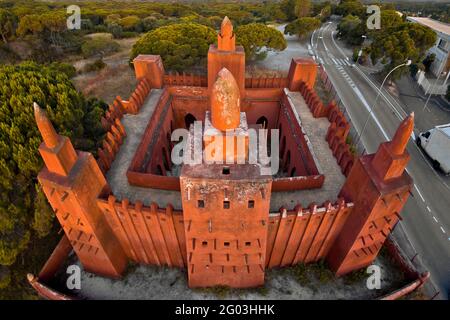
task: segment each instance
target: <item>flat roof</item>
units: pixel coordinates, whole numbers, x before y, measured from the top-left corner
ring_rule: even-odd
[[[410,16],[406,18],[410,21],[412,21],[421,24],[430,28],[435,31],[443,33],[447,35],[450,35],[450,25],[430,18],[424,17],[412,17]]]
[[[270,213],[277,213],[281,207],[291,210],[298,204],[307,207],[313,202],[320,205],[327,201],[334,202],[338,200],[338,194],[346,179],[341,170],[326,140],[326,136],[330,123],[327,118],[314,118],[300,92],[285,91],[291,100],[295,110],[296,116],[306,137],[309,148],[321,173],[325,175],[325,180],[322,188],[279,192],[271,192]],[[173,191],[147,188],[130,185],[126,176],[126,172],[144,134],[149,121],[163,90],[153,88],[137,115],[129,114],[124,115],[121,121],[125,128],[127,134],[106,176],[108,182],[112,190],[113,195],[120,201],[126,198],[133,204],[138,200],[142,201],[144,205],[148,206],[155,201],[159,207],[164,208],[170,203],[177,210],[182,210],[181,196],[180,191]]]

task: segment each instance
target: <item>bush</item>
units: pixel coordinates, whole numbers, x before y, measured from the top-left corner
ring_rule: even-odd
[[[181,24],[172,24],[167,26],[161,27],[147,33],[136,42],[132,49],[130,60],[131,62],[138,54],[149,54],[160,55],[163,60],[165,68],[169,70],[176,70],[180,71],[188,67],[200,64],[207,54],[209,46],[216,40],[216,32],[211,28],[195,23],[183,23]]]
[[[76,68],[72,65],[68,63],[56,62],[49,64],[49,67],[59,72],[66,74],[68,78],[73,78],[76,74]]]
[[[98,59],[92,63],[90,63],[86,64],[83,68],[83,72],[91,72],[98,71],[106,67],[106,63],[101,59]]]
[[[85,58],[91,57],[97,55],[104,56],[119,51],[120,46],[117,42],[103,38],[98,38],[96,39],[90,39],[85,41],[81,47],[82,53]]]
[[[123,31],[120,38],[133,38],[138,36],[139,34],[137,32],[125,31],[124,33]]]

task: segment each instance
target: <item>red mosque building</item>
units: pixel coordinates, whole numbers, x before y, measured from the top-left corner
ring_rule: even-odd
[[[293,59],[287,78],[245,78],[245,50],[236,44],[231,22],[225,17],[216,45],[211,45],[208,55],[208,73],[206,77],[182,74],[165,74],[160,56],[140,55],[133,61],[138,84],[129,100],[116,99],[102,120],[107,133],[96,160],[92,154],[75,150],[69,139],[57,133],[42,109],[35,105],[35,116],[43,141],[39,149],[45,164],[38,178],[65,234],[52,256],[37,277],[29,276],[30,282],[43,296],[56,299],[55,293],[45,285],[60,266],[61,259],[73,250],[86,271],[108,277],[118,278],[123,275],[128,261],[144,264],[174,267],[187,269],[189,287],[206,287],[220,285],[243,288],[263,285],[266,268],[280,267],[325,260],[333,272],[339,276],[370,265],[397,222],[412,185],[412,180],[405,170],[409,157],[406,147],[413,128],[413,114],[403,120],[392,140],[381,144],[377,153],[356,157],[345,142],[351,127],[335,103],[325,105],[314,90],[318,66],[310,59]],[[172,163],[170,155],[176,143],[171,137],[176,128],[190,129],[187,141],[188,149],[197,141],[193,135],[196,120],[202,123],[202,146],[222,137],[222,133],[232,130],[233,140],[242,142],[242,148],[223,148],[223,157],[230,161],[225,164],[210,163],[203,159],[200,163],[179,165]],[[261,175],[262,163],[248,163],[248,134],[251,129],[279,129],[279,172],[271,175]],[[245,163],[236,161],[241,156]]]

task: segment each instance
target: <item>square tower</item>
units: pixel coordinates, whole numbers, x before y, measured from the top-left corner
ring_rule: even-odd
[[[183,166],[180,182],[186,239],[189,287],[205,287],[221,285],[240,288],[264,285],[264,272],[269,209],[271,190],[271,176],[260,176],[260,166],[249,164],[237,165],[204,164],[200,165],[187,165]]]

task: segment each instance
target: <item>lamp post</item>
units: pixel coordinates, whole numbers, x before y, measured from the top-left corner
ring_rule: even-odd
[[[366,120],[365,121],[364,125],[359,135],[355,144],[355,147],[357,147],[363,135],[369,120],[377,103],[378,99],[381,94],[383,88],[386,81],[390,75],[392,73],[399,68],[404,66],[408,66],[411,65],[412,60],[406,60],[408,61],[404,63],[397,66],[390,71],[384,79],[379,89],[374,103],[370,110]]]
[[[437,84],[438,83],[443,72],[444,66],[446,65],[442,64],[442,66],[439,71],[439,73],[437,79],[431,87],[428,97],[422,111],[424,112],[426,109],[432,94]],[[448,58],[448,55],[447,56]]]

